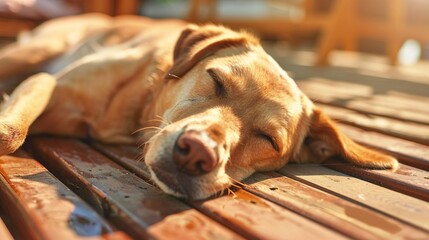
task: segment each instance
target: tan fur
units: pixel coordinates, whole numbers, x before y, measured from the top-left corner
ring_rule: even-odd
[[[145,143],[145,161],[151,171],[154,181],[166,192],[177,196],[198,199],[205,198],[229,186],[231,179],[241,180],[254,172],[278,169],[289,162],[321,162],[338,155],[359,166],[377,168],[396,168],[398,163],[394,158],[356,144],[339,131],[331,120],[315,107],[280,66],[264,51],[255,37],[243,32],[235,32],[223,27],[210,25],[204,26],[188,25],[181,21],[172,20],[156,21],[145,18],[127,16],[113,19],[102,15],[85,15],[56,20],[44,24],[29,34],[24,42],[13,44],[0,52],[0,79],[4,81],[19,74],[23,67],[38,72],[50,72],[36,74],[23,82],[2,105],[0,116],[0,155],[15,151],[22,143],[26,134],[45,133],[95,139],[106,142],[131,143],[141,141]],[[177,149],[176,141],[182,134],[191,132],[196,139],[203,139],[203,145],[216,155],[216,167],[203,174],[188,175],[174,163],[172,155]]]

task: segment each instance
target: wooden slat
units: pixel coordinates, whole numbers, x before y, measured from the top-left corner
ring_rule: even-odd
[[[400,162],[409,165],[428,171],[429,171],[429,146],[427,146],[406,140],[401,139],[382,134],[376,132],[366,131],[362,129],[343,124],[338,123],[338,125],[343,132],[348,136],[359,143],[379,149],[394,155],[399,158]]]
[[[394,172],[383,170],[374,170],[361,168],[346,164],[328,164],[327,167],[364,180],[369,181],[381,186],[421,199],[425,201],[429,201],[429,173],[425,171],[405,165],[401,164],[399,168]]]
[[[396,104],[387,97],[383,96],[375,96],[371,99],[357,100],[353,100],[348,102],[344,107],[349,109],[354,110],[365,113],[370,113],[375,115],[384,116],[400,120],[422,124],[426,124],[429,125],[429,112],[424,112],[424,108],[417,110],[412,109],[407,106],[403,106]]]
[[[375,131],[384,133],[393,136],[417,142],[422,144],[429,145],[429,127],[425,125],[413,123],[408,123],[401,121],[378,116],[370,115],[349,110],[337,107],[330,106],[323,104],[317,104],[326,114],[335,119],[339,121]]]
[[[312,219],[330,228],[337,230],[350,237],[356,239],[368,239],[415,238],[423,238],[427,237],[427,233],[412,227],[402,222],[362,206],[327,193],[276,173],[271,172],[269,173],[258,173],[254,174],[245,180],[245,189],[285,207]]]
[[[8,211],[11,219],[15,221],[14,226],[18,232],[24,233],[24,237],[50,239],[84,239],[88,238],[95,239],[131,239],[122,232],[118,232],[107,223],[92,209],[58,180],[47,171],[44,167],[21,151],[12,156],[4,156],[0,158],[0,172],[2,176],[0,183],[1,186],[2,202]]]
[[[13,238],[11,234],[1,218],[0,219],[0,239],[5,240],[13,240]]]
[[[176,199],[169,196],[144,181],[83,143],[70,139],[40,137],[29,140],[31,149],[35,152],[49,169],[54,172],[82,197],[105,214],[107,218],[137,238],[172,238],[193,239],[204,236],[210,239],[242,239],[239,236]]]
[[[343,237],[312,222],[300,216],[249,193],[242,190],[238,190],[234,194],[206,201],[189,203],[211,217],[231,227],[249,238],[275,239],[290,238],[296,238],[306,236],[310,238],[324,237],[329,238],[343,238]],[[122,162],[133,171],[143,175],[143,177],[148,178],[150,174],[140,167],[141,163],[133,159],[139,154],[134,147],[95,144],[98,149],[110,157]],[[288,226],[287,230],[283,226]]]
[[[429,108],[426,106],[429,101],[429,97],[418,96],[418,97],[405,94],[399,94],[395,92],[388,92],[385,94],[375,94],[371,87],[361,84],[315,78],[308,80],[298,82],[299,87],[311,98],[317,102],[346,108],[352,110],[358,111],[362,113],[367,113],[379,116],[386,116],[390,118],[411,122],[429,125]],[[429,87],[426,87],[428,92]]]
[[[284,167],[278,171],[281,173],[309,184],[338,195],[346,197],[368,207],[376,209],[386,214],[429,231],[429,223],[426,216],[429,216],[429,204],[421,200],[381,187],[333,170],[318,166],[306,164],[298,165],[292,164]]]
[[[347,239],[347,238],[332,231],[301,216],[268,201],[258,197],[255,195],[243,190],[238,190],[232,195],[224,196],[214,199],[201,202],[194,202],[193,206],[206,214],[219,221],[223,221],[239,231],[247,231],[256,239],[340,239]]]
[[[138,148],[130,145],[106,144],[102,144],[97,142],[92,142],[91,145],[96,149],[107,156],[113,161],[114,161],[125,168],[131,172],[144,179],[149,180],[151,177],[149,171],[146,166],[143,159],[141,157],[142,151],[139,151]]]

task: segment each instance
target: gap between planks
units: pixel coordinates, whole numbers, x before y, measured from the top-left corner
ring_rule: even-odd
[[[7,206],[8,215],[11,220],[11,224],[19,235],[20,238],[39,239],[85,239],[89,237],[92,239],[131,239],[125,234],[119,232],[101,217],[76,195],[72,192],[57,179],[52,175],[42,165],[32,158],[22,150],[19,150],[11,156],[2,156],[0,159],[0,170],[2,178],[1,187],[2,202]]]
[[[187,201],[188,203],[202,212],[224,224],[231,226],[237,231],[249,231],[251,235],[257,238],[273,238],[275,239],[289,237],[299,237],[306,236],[311,238],[316,236],[307,235],[311,233],[321,234],[317,237],[323,236],[327,237],[332,234],[325,228],[308,220],[299,214],[295,214],[268,201],[243,190],[237,190],[231,195],[222,196],[217,198],[204,201]],[[144,168],[144,163],[136,161],[135,158],[138,154],[137,148],[131,147],[112,145],[106,145],[95,143],[94,147],[114,160],[128,166],[130,170],[145,178],[150,178],[149,173]],[[288,231],[284,231],[285,223],[289,226]],[[340,235],[334,235],[337,239]],[[302,228],[305,224],[306,228]]]
[[[412,227],[397,220],[352,202],[348,202],[340,198],[313,188],[275,173],[259,173],[253,175],[244,181],[244,188],[249,191],[263,198],[278,204],[325,226],[333,229],[353,238],[360,238],[364,236],[367,239],[382,239],[399,235],[404,236],[413,236],[426,237],[427,233]],[[150,178],[149,173],[144,168],[144,163],[134,160],[139,153],[135,147],[127,146],[110,145],[94,143],[93,146],[114,160],[127,166],[132,171],[144,178]],[[346,206],[352,213],[348,216]],[[373,222],[371,219],[377,219],[379,224]],[[270,190],[267,190],[267,185],[270,185]],[[279,191],[273,192],[272,188]]]
[[[241,237],[206,216],[184,204],[178,200],[165,194],[96,151],[77,140],[69,139],[42,137],[35,137],[30,140],[28,145],[40,160],[60,179],[66,182],[77,194],[103,212],[106,218],[135,238],[177,238],[190,239],[197,238],[202,236],[209,239],[243,239]]]
[[[429,203],[403,194],[350,176],[328,168],[312,165],[307,166],[303,165],[292,164],[286,166],[279,170],[279,173],[310,185],[320,189],[351,200],[357,203],[418,227],[429,232],[429,223],[426,221],[429,214]]]

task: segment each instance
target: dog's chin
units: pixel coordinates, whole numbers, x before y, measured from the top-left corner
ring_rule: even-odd
[[[229,187],[230,183],[229,177],[225,174],[214,178],[213,173],[211,173],[196,177],[194,176],[190,176],[180,172],[176,172],[175,174],[162,170],[154,168],[149,168],[152,179],[158,186],[164,192],[173,196],[180,198],[192,200],[200,200],[209,198],[217,195],[221,193],[225,188]]]

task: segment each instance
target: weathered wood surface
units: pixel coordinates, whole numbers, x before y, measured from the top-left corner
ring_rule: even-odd
[[[429,201],[429,175],[427,171],[422,170],[405,165],[401,164],[395,172],[366,169],[344,164],[327,164],[326,166],[330,168],[347,174],[376,184],[382,186],[387,187],[393,190],[427,201]]]
[[[270,239],[278,239],[283,237],[294,238],[301,236],[306,236],[312,238],[319,236],[325,236],[330,238],[339,239],[343,237],[324,230],[310,221],[297,215],[292,212],[278,207],[267,201],[245,191],[239,190],[233,194],[202,202],[189,202],[189,204],[195,207],[209,216],[231,227],[249,238]],[[96,144],[98,150],[117,160],[114,160],[128,166],[131,171],[141,174],[145,178],[149,178],[150,174],[143,168],[139,168],[142,163],[133,159],[136,154],[135,148],[129,147]],[[299,226],[305,224],[308,228],[305,230]],[[289,231],[280,230],[287,225]],[[274,230],[269,231],[270,227]]]
[[[69,139],[38,138],[31,141],[32,149],[36,156],[42,156],[41,161],[50,169],[55,169],[59,178],[66,182],[70,187],[98,209],[103,212],[106,217],[121,228],[131,232],[135,238],[175,238],[190,239],[202,236],[207,239],[239,239],[240,237],[224,227],[178,200],[163,193],[158,189],[123,168],[81,142]]]
[[[22,233],[21,237],[29,239],[84,239],[88,238],[95,239],[130,239],[122,233],[116,233],[115,229],[93,210],[75,194],[49,173],[46,168],[23,152],[19,151],[12,156],[4,156],[0,158],[0,184],[2,205],[5,207],[5,211],[13,211],[17,229],[16,232]]]
[[[406,122],[394,119],[372,115],[370,115],[338,107],[330,106],[331,105],[318,104],[319,107],[326,113],[338,121],[350,124],[355,126],[359,126],[366,129],[383,133],[400,138],[406,139],[420,143],[425,145],[429,145],[429,129],[428,125]]]
[[[426,220],[429,213],[429,203],[385,188],[353,177],[327,168],[311,165],[307,166],[303,165],[291,165],[284,166],[279,172],[281,173],[304,182],[311,185],[340,196],[350,199],[368,207],[376,209],[381,212],[424,229],[429,230],[429,222]]]
[[[46,137],[35,137],[26,142],[29,150],[44,167],[31,158],[3,157],[9,159],[0,163],[2,178],[14,175],[13,168],[4,166],[25,164],[20,171],[40,170],[55,180],[50,188],[59,189],[57,185],[64,183],[71,189],[66,193],[79,195],[101,219],[112,231],[99,237],[105,238],[124,239],[129,237],[138,238],[169,238],[238,239],[242,238],[255,239],[281,239],[285,237],[294,238],[306,236],[310,238],[327,237],[331,239],[341,239],[345,238],[362,239],[410,238],[421,239],[429,238],[429,227],[426,220],[429,213],[429,204],[416,198],[418,195],[402,191],[408,188],[425,196],[427,189],[427,172],[404,165],[396,173],[358,169],[346,163],[334,164],[329,163],[325,166],[339,170],[339,172],[318,165],[289,165],[277,172],[254,174],[243,182],[241,189],[236,189],[233,193],[205,201],[183,202],[162,193],[148,181],[150,175],[139,158],[140,150],[132,146],[110,145],[95,143],[90,146],[73,139]],[[28,209],[11,209],[6,213],[18,212],[19,219],[11,222],[20,222],[19,227],[28,230],[25,236],[31,238],[50,239],[41,234],[54,234],[56,238],[60,232],[49,232]],[[33,183],[34,191],[27,191],[23,196],[43,191],[39,197],[43,199],[53,191],[47,191],[37,182]],[[8,199],[13,199],[17,190],[11,188],[11,181],[2,180],[2,195],[13,193]],[[63,209],[48,217],[55,218],[57,213],[65,219],[70,216],[69,206],[55,203],[56,207]],[[50,202],[60,201],[62,197],[48,198]],[[75,230],[63,222],[66,232]],[[22,175],[17,174],[15,178],[22,180]],[[9,200],[8,205],[17,205]],[[377,185],[367,182],[374,181]],[[80,199],[76,196],[70,199]],[[84,236],[72,236],[76,238]]]
[[[427,236],[425,232],[414,228],[395,219],[386,216],[376,211],[346,200],[340,197],[328,193],[277,173],[257,173],[245,180],[245,189],[257,195],[262,196],[280,205],[302,214],[324,225],[334,229],[352,238],[361,239],[386,239],[411,236],[423,238]]]
[[[367,85],[317,78],[298,82],[299,87],[323,109],[329,115],[339,121],[363,127],[372,130],[385,133],[393,136],[410,140],[427,145],[429,145],[429,96],[417,96],[391,91],[384,95],[374,93],[374,89]]]
[[[335,81],[324,79],[311,79],[298,82],[299,87],[311,98],[318,102],[357,111],[363,113],[387,117],[407,122],[411,122],[429,125],[429,96],[419,96],[407,94],[399,92],[391,91],[382,94],[373,92],[375,91],[370,87],[365,85],[347,82]]]
[[[244,181],[244,189],[261,197],[269,200],[293,211],[301,214],[341,233],[352,238],[379,239],[401,236],[405,238],[408,236],[421,237],[426,237],[428,233],[419,229],[373,210],[312,187],[300,182],[276,173],[259,173],[253,175]],[[145,178],[149,178],[149,174],[143,167],[143,162],[135,160],[135,156],[138,156],[139,152],[135,147],[127,146],[120,146],[101,144],[94,144],[97,149],[122,165],[127,166],[129,170]],[[208,205],[212,207],[225,205],[225,196],[222,202],[218,199],[212,200],[217,204]],[[254,197],[253,204],[257,204],[260,200]],[[429,209],[425,209],[423,215],[429,213]],[[214,208],[206,213],[209,214],[218,208]],[[228,209],[228,213],[235,212],[231,209]],[[221,214],[225,214],[223,210],[218,210]],[[243,194],[239,195],[236,191],[236,196],[243,196]],[[230,215],[221,218],[222,221]],[[420,201],[419,202],[422,206],[426,205]],[[220,216],[213,215],[214,219]],[[201,208],[197,204],[196,208]],[[229,224],[234,226],[234,222]],[[392,214],[398,214],[397,211]]]

